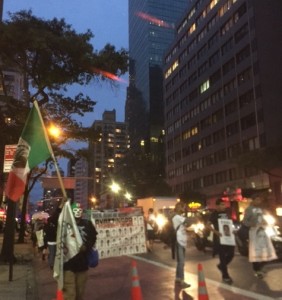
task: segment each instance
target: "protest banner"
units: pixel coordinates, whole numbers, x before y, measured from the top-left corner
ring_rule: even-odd
[[[91,212],[91,219],[96,228],[98,234],[96,243],[96,247],[99,252],[100,259],[124,255],[128,255],[146,253],[146,238],[144,218],[143,214],[140,208],[124,208],[114,211],[110,210],[100,211],[95,211]]]

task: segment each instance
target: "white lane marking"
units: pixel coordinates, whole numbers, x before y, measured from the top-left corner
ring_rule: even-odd
[[[218,282],[211,279],[205,278],[205,281],[210,284],[215,285],[213,286],[219,287],[244,296],[256,299],[257,300],[272,300],[276,298],[274,298],[270,297],[261,295],[250,291],[248,291],[235,287],[221,283]],[[157,262],[141,257],[133,255],[128,255],[128,257],[131,257],[137,260],[143,261],[149,263],[158,267],[172,271],[175,271],[175,268],[173,267],[168,266],[159,262]],[[188,277],[193,277],[193,280],[197,280],[197,275],[194,274],[189,272],[185,272],[190,276]],[[278,300],[282,300],[280,297],[275,299]]]

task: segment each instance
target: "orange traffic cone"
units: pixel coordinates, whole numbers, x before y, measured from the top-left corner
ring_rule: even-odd
[[[139,279],[137,271],[136,261],[132,260],[132,281],[131,296],[131,300],[142,300],[142,295],[140,286],[139,281]]]
[[[198,300],[209,300],[208,294],[206,286],[204,274],[202,265],[200,264],[198,264]]]
[[[64,300],[63,295],[63,294],[62,290],[57,290],[56,300]]]

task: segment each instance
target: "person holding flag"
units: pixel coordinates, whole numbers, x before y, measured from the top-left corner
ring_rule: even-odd
[[[63,299],[66,300],[82,300],[87,280],[88,262],[88,255],[96,241],[97,232],[92,222],[82,218],[83,211],[79,203],[70,204],[69,200],[64,205],[58,221],[57,242],[57,249],[54,267],[54,277],[58,283],[57,300],[61,298],[59,295],[63,294]]]

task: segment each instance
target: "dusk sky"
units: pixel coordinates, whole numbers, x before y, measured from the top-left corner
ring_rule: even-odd
[[[118,51],[121,48],[128,49],[128,0],[50,0],[46,1],[34,0],[4,0],[3,17],[4,20],[8,18],[8,11],[13,13],[22,10],[27,10],[31,9],[34,15],[44,19],[63,18],[79,33],[86,32],[87,29],[90,29],[94,35],[92,42],[94,49],[99,50],[103,48],[108,43],[113,44]],[[101,119],[104,110],[108,110],[117,109],[117,121],[124,121],[124,107],[126,96],[126,91],[127,83],[121,82],[118,88],[114,89],[107,83],[96,84],[92,84],[87,88],[80,87],[81,91],[98,102],[94,109],[94,113],[88,114],[82,121],[85,126],[90,126],[94,120]],[[127,82],[127,75],[123,79]]]
[[[4,20],[8,18],[8,12],[13,13],[22,10],[32,10],[33,15],[44,19],[63,18],[69,24],[79,33],[85,32],[89,28],[94,35],[92,42],[94,49],[99,50],[103,48],[107,43],[113,44],[117,50],[124,48],[128,50],[128,0],[50,0],[46,1],[38,0],[4,0],[3,15]],[[117,115],[117,121],[124,121],[124,109],[126,94],[127,83],[121,82],[117,88],[113,88],[107,83],[91,84],[88,88],[79,87],[76,91],[81,91],[97,102],[93,113],[87,115],[82,119],[78,119],[86,126],[91,126],[94,120],[100,120],[104,111],[116,109]],[[31,193],[31,201],[38,201],[42,196],[42,190],[38,183]],[[61,168],[66,172],[66,168],[67,160],[61,159],[59,162]],[[128,82],[128,76],[123,76],[124,81]]]

